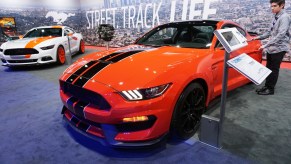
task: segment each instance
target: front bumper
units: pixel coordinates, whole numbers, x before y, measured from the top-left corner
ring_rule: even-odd
[[[118,128],[118,125],[108,124],[101,124],[78,118],[76,115],[72,114],[72,112],[64,106],[62,112],[64,121],[74,129],[87,137],[88,137],[104,145],[108,145],[114,147],[142,147],[155,145],[166,139],[167,135],[166,133],[158,138],[144,141],[142,141],[124,142],[116,140],[116,138],[120,132],[120,128]]]
[[[111,145],[131,145],[146,146],[160,141],[169,131],[173,107],[175,103],[175,98],[173,94],[161,96],[153,99],[137,101],[128,101],[126,100],[112,88],[100,83],[89,80],[86,85],[91,87],[99,92],[93,91],[84,87],[80,87],[60,80],[60,97],[64,105],[63,113],[67,120],[77,128],[86,133],[105,140]],[[169,88],[166,93],[172,93],[171,88]],[[138,119],[140,118],[146,118],[144,119]]]
[[[51,50],[40,51],[39,54],[23,55],[6,55],[2,54],[1,57],[2,65],[5,66],[14,66],[29,65],[33,65],[44,64],[49,63],[56,62],[56,51],[55,49],[51,49]]]

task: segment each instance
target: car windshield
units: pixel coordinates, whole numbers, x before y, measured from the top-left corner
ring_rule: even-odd
[[[211,46],[212,39],[213,37],[213,33],[216,28],[216,26],[212,24],[206,25],[208,24],[203,23],[199,24],[197,23],[193,24],[179,23],[174,23],[172,24],[168,24],[157,27],[152,30],[146,34],[136,42],[136,44],[152,46],[158,47],[163,46],[174,46],[192,48],[199,48],[203,49],[208,48]]]
[[[43,37],[50,36],[58,37],[62,36],[62,28],[37,28],[39,29],[35,29],[28,32],[24,37],[25,38],[39,37]]]

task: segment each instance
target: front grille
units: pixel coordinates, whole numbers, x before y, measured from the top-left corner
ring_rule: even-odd
[[[37,59],[29,59],[25,60],[6,60],[10,63],[30,63],[37,62]]]
[[[8,49],[4,51],[4,54],[7,55],[20,55],[33,54],[37,54],[39,53],[36,49],[32,48],[19,48],[17,49]]]
[[[80,101],[84,103],[89,103],[95,105],[101,110],[110,110],[111,107],[109,103],[99,94],[95,92],[85,89],[81,87],[76,86],[69,83],[63,82],[65,81],[60,81],[60,86],[64,93],[69,94]]]
[[[92,122],[87,120],[81,119],[77,117],[68,111],[68,109],[64,107],[63,110],[64,110],[63,112],[64,116],[71,124],[72,125],[84,132],[92,134],[98,137],[100,137],[104,138],[104,134],[101,128],[101,125],[97,123]]]
[[[62,112],[64,113],[70,111],[70,115],[71,114],[79,120],[89,125],[92,125],[96,127],[101,128],[101,124],[99,123],[88,120],[77,115],[72,112],[65,106],[63,106]]]
[[[145,130],[152,127],[154,124],[156,120],[156,117],[154,116],[148,116],[149,120],[147,121],[138,122],[126,123],[116,125],[117,130],[120,132],[132,132],[136,131]]]

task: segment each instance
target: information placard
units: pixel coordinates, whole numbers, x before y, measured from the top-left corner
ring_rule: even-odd
[[[223,29],[215,30],[214,33],[227,52],[229,53],[233,51],[243,47],[247,45],[247,39],[235,28],[226,28],[228,29]]]
[[[257,85],[260,85],[272,71],[260,63],[258,62],[248,55],[244,53],[240,55],[227,61],[227,64],[235,69],[239,72],[241,73]]]

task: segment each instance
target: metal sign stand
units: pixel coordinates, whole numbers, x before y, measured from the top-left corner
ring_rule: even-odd
[[[221,148],[222,146],[222,139],[223,125],[225,113],[226,98],[227,94],[228,74],[228,68],[227,61],[229,60],[229,56],[230,54],[226,51],[225,50],[224,60],[224,64],[223,81],[223,85],[221,98],[220,115],[219,127],[218,140],[218,148]]]
[[[109,50],[109,42],[107,40],[106,49],[107,50]]]
[[[228,66],[226,62],[229,60],[229,54],[226,50],[225,52],[224,59],[224,66],[222,86],[222,91],[220,109],[220,117],[219,119],[205,115],[202,115],[201,122],[201,130],[200,141],[220,149],[222,146],[222,139],[223,125],[225,113],[225,109],[227,92],[228,72]]]
[[[243,47],[247,45],[247,39],[235,28],[226,28],[228,29],[223,29],[215,30],[214,33],[217,38],[223,46],[225,50],[224,61],[224,68],[223,75],[222,88],[220,112],[220,117],[219,119],[212,117],[204,115],[202,115],[201,122],[201,135],[200,140],[205,143],[215,147],[217,148],[221,148],[222,146],[222,139],[223,125],[225,113],[226,97],[227,93],[228,71],[228,66],[227,61],[229,60],[230,54],[233,51]],[[233,39],[237,39],[235,43],[231,43]]]
[[[71,37],[67,36],[68,40],[69,54],[66,54],[65,56],[66,60],[66,64],[69,65],[73,64],[72,63],[72,56],[70,42],[70,38]]]

